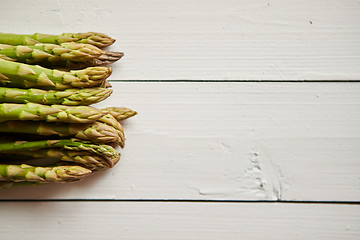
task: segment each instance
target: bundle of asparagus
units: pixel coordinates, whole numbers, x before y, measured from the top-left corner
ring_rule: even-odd
[[[92,172],[113,167],[121,159],[116,147],[124,148],[125,136],[120,122],[137,114],[134,110],[122,107],[109,107],[101,110],[90,105],[106,100],[112,93],[111,86],[106,79],[112,74],[111,68],[105,65],[115,62],[124,55],[120,52],[111,52],[100,49],[112,44],[116,41],[105,34],[90,32],[88,33],[65,33],[61,35],[52,35],[35,33],[31,35],[0,33],[0,182],[2,186],[9,187],[17,184],[30,185],[41,183],[77,181],[87,176]],[[32,165],[27,164],[32,161]]]

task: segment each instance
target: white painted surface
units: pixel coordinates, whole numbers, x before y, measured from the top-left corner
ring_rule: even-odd
[[[0,235],[1,239],[38,239],[39,237],[57,239],[71,238],[80,240],[85,239],[149,239],[160,240],[179,239],[235,240],[239,239],[256,240],[264,239],[271,240],[305,239],[328,240],[358,240],[360,235],[360,207],[355,205],[326,205],[259,203],[184,203],[114,202],[32,202],[24,203],[1,203],[1,211],[3,216],[0,221],[1,226]]]
[[[359,157],[360,127],[360,83],[152,83],[112,83],[115,91],[111,97],[96,106],[100,108],[104,106],[127,106],[138,111],[139,115],[127,120],[124,125],[127,141],[122,153],[121,161],[111,170],[97,174],[78,184],[49,186],[26,190],[18,189],[7,191],[0,190],[0,198],[29,198],[134,199],[227,199],[274,200],[360,201]]]
[[[360,133],[360,83],[228,83],[224,82],[214,83],[148,83],[113,83],[115,92],[110,98],[97,106],[127,106],[138,111],[139,115],[124,123],[127,141],[121,160],[115,168],[91,176],[78,183],[0,190],[0,199],[87,199],[93,201],[77,202],[0,202],[1,220],[0,239],[51,237],[55,239],[71,238],[80,239],[223,239],[359,239],[359,205],[333,204],[239,203],[100,202],[95,199],[190,199],[330,201],[360,201],[359,151]],[[113,66],[112,80],[330,80],[360,80],[360,27],[360,2],[353,0],[288,1],[284,0],[226,0],[142,1],[46,0],[18,1],[2,0],[0,10],[1,32],[31,33],[36,32],[51,33],[97,31],[107,33],[118,40],[109,50],[125,51],[125,57]]]
[[[115,65],[112,79],[161,79],[165,80],[176,79],[269,80],[358,80],[360,76],[360,27],[360,2],[352,0],[305,0],[299,1],[277,0],[181,0],[136,0],[130,1],[104,0],[100,1],[86,0],[75,1],[71,0],[22,0],[18,1],[2,0],[0,10],[1,32],[31,33],[36,32],[52,33],[94,31],[105,32],[117,39],[117,43],[110,49],[126,52],[123,61]]]

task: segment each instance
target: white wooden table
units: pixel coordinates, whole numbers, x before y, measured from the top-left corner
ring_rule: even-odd
[[[38,238],[65,239],[315,239],[360,239],[360,0],[307,0],[297,1],[275,0],[192,0],[174,1],[156,0],[144,1],[90,0],[72,1],[68,0],[28,1],[1,0],[0,12],[1,32],[32,33],[36,32],[51,33],[96,31],[105,33],[117,39],[111,50],[125,52],[125,57],[114,65],[110,79],[114,89],[113,96],[95,106],[125,106],[137,110],[139,114],[124,124],[127,141],[120,161],[113,169],[96,173],[80,182],[71,184],[55,184],[26,188],[0,190],[0,239]]]

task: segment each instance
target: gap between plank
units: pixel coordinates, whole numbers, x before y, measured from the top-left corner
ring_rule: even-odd
[[[347,83],[352,82],[357,83],[355,82],[360,82],[360,80],[109,80],[109,82],[125,82],[129,83],[134,82],[194,82],[199,83],[206,82],[204,83],[213,82],[236,83],[237,82],[242,83],[261,82],[268,83],[266,82],[273,83],[324,83]]]
[[[348,205],[360,205],[360,201],[309,201],[277,200],[224,200],[218,199],[220,200],[216,200],[186,199],[0,199],[0,202],[159,202],[170,203],[174,202],[179,203],[266,203],[270,204],[274,203],[297,204],[327,204]]]

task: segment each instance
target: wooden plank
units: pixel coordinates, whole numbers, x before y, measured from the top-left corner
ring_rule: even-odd
[[[25,1],[2,0],[2,7],[0,11],[1,31],[6,32],[31,33],[36,32],[50,33],[92,31],[98,31],[107,33],[119,41],[109,49],[126,52],[124,59],[114,66],[114,72],[111,79],[138,79],[167,80],[171,79],[232,80],[360,80],[360,42],[359,16],[360,6],[357,1],[349,0],[288,1],[284,0],[261,1],[243,0],[194,0],[172,1],[155,0],[149,1],[143,0],[129,1],[105,0],[100,3],[94,0],[71,1],[73,0]]]
[[[245,239],[253,240],[262,239],[276,240],[291,239],[343,240],[360,239],[360,209],[359,205],[283,204],[241,203],[171,203],[137,202],[14,202],[1,203],[1,209],[3,217],[0,221],[2,227],[0,233],[1,239],[24,239],[30,236],[45,236],[55,240],[70,236],[74,239],[113,239],[121,236],[121,239]]]
[[[122,158],[116,167],[107,171],[97,173],[79,183],[42,186],[35,188],[0,190],[0,199],[25,198],[74,199],[179,199],[290,200],[335,201],[360,201],[359,181],[360,131],[360,83],[113,83],[114,93],[110,98],[96,106],[100,108],[107,106],[127,106],[140,112],[137,116],[124,122],[124,127],[127,138],[126,147],[121,150]]]

